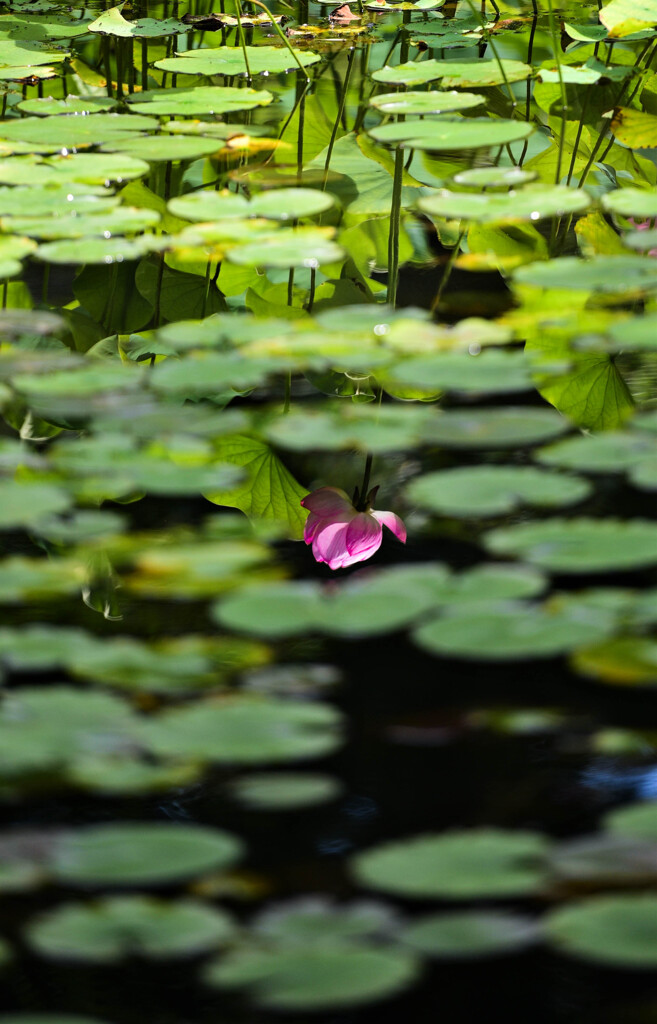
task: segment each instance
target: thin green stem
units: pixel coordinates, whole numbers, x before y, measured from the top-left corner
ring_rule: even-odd
[[[431,306],[431,312],[435,313],[440,303],[442,296],[449,281],[460,249],[461,243],[466,233],[467,229],[463,228],[460,232],[456,243],[450,254],[449,258],[445,266],[438,289]]]
[[[555,184],[559,184],[561,180],[561,174],[565,140],[566,119],[567,107],[567,95],[566,88],[563,76],[559,51],[559,43],[557,33],[552,0],[547,0],[549,15],[549,25],[555,61],[557,65],[557,72],[559,80],[561,100],[561,124],[558,148],[557,164],[555,174]]]
[[[401,199],[404,164],[404,153],[400,145],[398,146],[395,155],[390,221],[388,253],[388,280],[387,301],[393,308],[396,304],[399,273],[399,246],[402,203]]]
[[[350,51],[342,91],[341,102],[334,122],[327,150],[324,169],[323,191],[327,188],[328,175],[332,154],[342,117],[347,95],[356,52],[355,47]]]

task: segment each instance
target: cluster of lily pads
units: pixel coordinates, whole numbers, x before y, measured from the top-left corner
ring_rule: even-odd
[[[345,859],[345,902],[305,896],[240,916],[218,904],[218,896],[239,891],[248,844],[230,829],[136,819],[140,801],[215,783],[221,800],[249,815],[298,812],[340,801],[345,784],[320,763],[348,743],[350,721],[331,698],[331,640],[353,653],[362,641],[391,637],[438,668],[437,681],[469,663],[562,664],[574,686],[654,687],[657,677],[654,498],[657,490],[657,166],[651,156],[657,144],[657,0],[554,6],[552,0],[484,4],[374,0],[329,7],[228,1],[216,12],[191,3],[149,5],[148,18],[121,6],[71,10],[54,0],[10,0],[0,10],[0,539],[0,672],[0,799],[8,805],[70,794],[132,809],[120,823],[14,830],[0,834],[0,890],[27,902],[0,951],[0,962],[10,968],[16,945],[47,961],[108,965],[135,955],[156,960],[191,959],[199,982],[232,1004],[284,1012],[342,1009],[389,997],[420,981],[433,962],[509,955],[539,944],[560,955],[623,968],[655,967],[656,923],[655,807],[643,801],[607,813],[597,833],[558,842],[535,830],[465,827],[378,843]],[[410,561],[381,568],[372,565],[328,582],[301,547],[307,490],[326,485],[350,489],[372,459],[372,481],[408,524]],[[357,894],[356,886],[405,900],[441,901],[438,911],[419,915]],[[154,522],[187,501],[190,521]],[[50,909],[34,914],[31,898],[42,887]],[[449,559],[451,543],[469,552],[466,567]],[[448,554],[421,558],[424,541]]]

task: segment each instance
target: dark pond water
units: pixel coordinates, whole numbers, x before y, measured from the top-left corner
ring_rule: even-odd
[[[0,4],[0,674],[0,1024],[361,1024],[504,1018],[580,1024],[646,1024],[657,1021],[657,576],[657,70],[657,1],[558,4],[551,0],[294,3],[229,0],[124,4],[13,0]]]

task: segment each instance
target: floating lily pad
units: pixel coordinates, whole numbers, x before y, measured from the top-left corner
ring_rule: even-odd
[[[174,57],[156,61],[155,67],[161,70],[178,74],[210,76],[220,75],[231,76],[248,73],[243,50],[240,46],[224,46],[217,49],[195,49],[183,52]],[[295,50],[297,61],[285,47],[267,46],[246,46],[246,56],[251,74],[273,74],[293,70],[300,64],[305,67],[315,64],[321,59],[319,54],[305,50]]]
[[[629,187],[614,190],[601,196],[601,202],[604,209],[609,212],[615,213],[627,218],[637,218],[641,219],[657,217],[657,196],[653,192],[637,188]]]
[[[116,140],[110,136],[101,148],[106,153],[118,153],[151,163],[194,160],[215,153],[222,145],[215,139],[182,135],[153,135],[149,136],[132,134]]]
[[[87,26],[88,31],[112,36],[128,38],[159,38],[170,35],[176,35],[186,32],[188,26],[174,18],[166,19],[143,18],[133,22],[126,21],[121,12],[123,4],[105,11]]]
[[[377,94],[370,101],[370,105],[387,115],[416,115],[437,114],[470,109],[485,104],[484,97],[474,94],[456,91],[429,90],[425,92],[413,92],[409,91]]]
[[[545,924],[547,937],[556,949],[566,955],[621,969],[654,969],[657,965],[657,898],[651,894],[598,896],[559,908],[548,914]]]
[[[520,167],[487,167],[483,168],[471,168],[454,175],[453,182],[461,187],[484,188],[512,188],[529,183],[536,179],[536,172],[526,170]]]
[[[273,95],[265,90],[261,90],[223,86],[196,86],[198,87],[147,91],[132,94],[127,98],[131,109],[139,113],[155,116],[181,116],[216,115],[268,105],[274,100]]]
[[[573,437],[539,450],[536,454],[537,460],[547,465],[596,473],[625,472],[646,463],[654,463],[657,459],[657,439],[647,433],[611,431],[595,435]]]
[[[36,238],[53,240],[57,239],[88,238],[96,236],[108,239],[113,236],[139,233],[155,226],[160,220],[160,215],[153,210],[122,206],[102,214],[87,215],[74,213],[69,216],[62,216],[45,219],[28,217],[0,217],[0,225],[4,231],[10,231]]]
[[[603,820],[604,828],[615,834],[640,839],[652,840],[657,839],[657,803],[647,800],[626,805],[607,813]]]
[[[125,115],[113,113],[102,113],[83,116],[63,117],[59,116],[35,117],[27,117],[11,122],[4,121],[0,126],[0,134],[3,140],[28,143],[32,151],[37,152],[44,146],[46,152],[51,150],[53,146],[60,149],[82,148],[115,138],[128,139],[142,131],[151,131],[159,126],[156,119],[139,115]]]
[[[480,223],[538,221],[547,218],[580,212],[590,204],[590,198],[585,191],[558,185],[550,187],[537,185],[501,194],[476,194],[441,190],[418,201],[418,208],[424,213],[449,219],[464,219]]]
[[[657,289],[657,262],[632,255],[602,255],[585,260],[574,257],[559,257],[546,262],[542,261],[517,268],[513,273],[514,281],[519,284],[548,289],[578,290],[602,294],[640,293]]]
[[[243,266],[263,266],[275,268],[285,268],[302,267],[316,269],[324,264],[342,261],[346,255],[342,247],[332,240],[333,229],[329,228],[300,227],[294,230],[260,237],[257,241],[232,247],[226,253],[227,259],[232,263]]]
[[[434,835],[429,834],[382,844],[357,855],[350,861],[353,873],[360,884],[405,897],[419,898],[460,899],[505,898],[531,895],[541,890],[547,879],[547,858],[550,848],[549,840],[538,833],[518,830],[473,829]]]
[[[657,526],[650,522],[637,519],[625,521],[614,519],[553,519],[542,522],[524,523],[493,531],[484,537],[486,548],[495,554],[522,558],[531,563],[555,572],[572,573],[614,571],[647,567],[657,562]]]
[[[428,60],[419,62],[412,61],[392,67],[387,65],[373,73],[372,77],[375,81],[393,85],[414,86],[441,79],[443,87],[447,89],[493,86],[503,84],[505,80],[511,82],[524,80],[532,74],[531,66],[514,60],[475,60],[463,62]]]
[[[246,988],[254,1004],[271,1010],[327,1010],[360,1005],[389,997],[406,988],[416,978],[418,966],[413,955],[396,949],[368,948],[353,944],[338,948],[275,949],[271,950],[254,948],[234,951],[215,964],[209,964],[204,973],[205,983],[222,988]]]
[[[106,213],[118,207],[120,201],[119,197],[109,194],[104,190],[98,195],[93,188],[87,188],[83,185],[59,184],[41,188],[35,187],[0,188],[0,214],[16,217],[48,217]]]
[[[249,809],[282,812],[313,806],[337,799],[342,791],[341,783],[333,777],[316,773],[286,772],[254,773],[235,780],[229,787],[231,796]]]
[[[38,953],[49,958],[99,963],[111,963],[134,955],[158,959],[178,957],[191,957],[226,943],[234,935],[235,927],[228,914],[198,901],[184,900],[172,902],[141,896],[125,896],[96,901],[92,904],[65,903],[29,922],[25,935],[29,945]]]
[[[18,108],[25,113],[41,116],[72,114],[88,114],[103,111],[114,111],[119,104],[114,98],[99,96],[89,96],[85,97],[70,95],[63,99],[57,99],[52,96],[27,99],[18,104]]]
[[[59,881],[76,886],[164,885],[194,877],[202,873],[227,868],[239,858],[242,849],[241,842],[229,833],[199,825],[158,822],[142,823],[129,822],[88,826],[69,833],[55,843],[52,850],[51,871]]]
[[[166,238],[153,236],[142,235],[134,239],[118,237],[103,239],[88,236],[78,240],[63,240],[45,243],[39,246],[35,254],[37,258],[47,263],[62,264],[81,264],[106,265],[139,259],[149,252],[158,250],[166,246]]]
[[[332,752],[341,742],[341,717],[335,709],[325,704],[279,700],[274,698],[234,697],[213,701],[206,701],[164,712],[145,727],[146,742],[151,749],[165,756],[190,757],[219,763],[238,764],[252,764],[320,757]]]
[[[64,156],[55,156],[48,158],[32,156],[13,157],[6,160],[0,160],[0,182],[12,185],[63,185],[70,195],[70,184],[103,185],[113,182],[121,182],[145,176],[149,171],[149,166],[146,162],[122,155],[77,153]],[[5,212],[16,212],[8,208]],[[36,215],[38,210],[29,211]]]
[[[497,911],[464,911],[430,915],[422,917],[406,927],[401,934],[401,941],[420,953],[439,959],[477,959],[483,957],[510,955],[535,943],[539,936],[539,929],[531,918],[507,912]]]
[[[437,117],[432,119],[397,121],[370,129],[369,133],[372,138],[387,145],[401,145],[406,148],[434,151],[487,148],[507,144],[527,138],[535,128],[527,122],[487,118],[459,118]]]
[[[585,500],[591,489],[588,483],[580,478],[550,473],[529,467],[483,466],[465,467],[425,474],[414,480],[407,489],[408,498],[423,507],[444,515],[462,517],[493,515],[501,515],[528,504],[540,507],[559,507]]]
[[[66,510],[70,504],[70,498],[64,490],[54,485],[13,481],[14,480],[0,480],[0,530],[32,526],[45,517]]]
[[[484,349],[476,354],[457,352],[439,353],[433,356],[421,356],[413,357],[395,365],[386,371],[386,377],[397,383],[410,386],[485,393],[508,393],[525,391],[532,388],[533,378],[539,369],[526,353],[513,350]]]
[[[633,636],[619,636],[602,643],[587,647],[577,652],[572,659],[574,669],[578,672],[609,684],[623,686],[651,687],[657,685],[657,642],[649,637]]]

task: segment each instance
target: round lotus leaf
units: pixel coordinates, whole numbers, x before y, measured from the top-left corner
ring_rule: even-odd
[[[540,891],[547,882],[550,841],[538,833],[492,829],[473,829],[434,835],[429,834],[382,844],[357,855],[351,861],[352,872],[360,884],[405,897],[419,898],[460,899],[504,898],[526,896]]]
[[[535,128],[527,122],[487,118],[460,118],[438,117],[433,119],[394,121],[369,130],[369,134],[374,140],[391,146],[400,145],[406,148],[434,151],[487,148],[507,144],[527,138]]]
[[[327,228],[303,227],[292,230],[282,231],[278,234],[266,235],[253,242],[234,246],[227,251],[226,256],[229,262],[242,266],[263,266],[283,269],[300,267],[314,269],[324,264],[342,261],[346,257],[342,247],[332,240],[333,229]]]
[[[647,433],[624,431],[610,431],[599,434],[573,437],[539,450],[535,455],[538,460],[547,465],[596,473],[622,472],[646,462],[657,462],[657,439]]]
[[[535,943],[539,936],[539,931],[532,918],[502,911],[479,911],[475,910],[427,915],[415,921],[402,930],[400,937],[402,942],[422,954],[441,959],[472,959],[513,954]]]
[[[120,755],[90,755],[78,756],[66,769],[64,774],[67,783],[85,791],[113,796],[129,796],[169,791],[173,788],[188,786],[197,782],[202,769],[196,762],[179,762],[164,764],[152,764],[126,754]]]
[[[341,795],[342,787],[340,781],[330,776],[313,773],[286,772],[256,773],[237,779],[230,784],[229,791],[232,797],[249,809],[268,811],[286,811],[313,806],[335,800]]]
[[[657,839],[657,802],[646,800],[617,808],[606,814],[603,819],[603,827],[614,834],[639,839],[653,840]]]
[[[577,672],[594,678],[605,683],[624,686],[646,686],[651,687],[657,685],[657,642],[649,637],[631,636],[626,637],[620,636],[599,644],[584,648],[576,653],[572,660],[573,667]]]
[[[7,37],[3,34],[3,38],[0,38],[0,65],[25,65],[32,67],[66,60],[69,55],[64,48],[47,50],[38,39],[31,38],[23,39]]]
[[[187,31],[188,27],[185,23],[173,18],[163,19],[143,18],[133,22],[126,20],[121,13],[122,4],[105,11],[87,26],[88,31],[105,35],[127,38],[159,38],[170,35],[178,35]]]
[[[215,701],[200,702],[164,712],[144,727],[145,741],[150,749],[164,756],[189,757],[220,763],[247,764],[287,761],[324,756],[341,745],[341,716],[335,709],[325,704],[288,701],[271,698],[233,697]]]
[[[41,244],[36,251],[35,256],[44,262],[58,264],[85,264],[106,265],[139,259],[151,251],[157,251],[165,247],[167,243],[165,236],[143,235],[134,239],[115,237],[107,239],[88,237],[77,240],[62,240]]]
[[[532,446],[570,430],[569,422],[554,410],[546,407],[507,406],[487,409],[461,409],[445,411],[428,422],[423,432],[426,442],[452,448],[495,449],[522,448]]]
[[[274,98],[272,94],[264,90],[223,86],[198,86],[189,88],[162,89],[131,94],[128,98],[131,110],[144,114],[155,116],[183,116],[216,115],[253,108],[270,104]]]
[[[511,82],[524,80],[532,74],[531,66],[514,60],[477,60],[458,62],[431,59],[419,62],[411,61],[392,67],[387,65],[371,74],[375,81],[392,85],[415,86],[441,79],[443,88],[450,89],[502,85],[504,81]]]
[[[69,195],[71,184],[85,184],[89,186],[100,186],[142,177],[149,173],[149,165],[143,161],[121,155],[76,153],[65,156],[55,156],[48,158],[42,158],[35,156],[22,156],[0,161],[0,183],[12,185],[62,185]],[[89,188],[90,193],[94,190]]]
[[[157,130],[159,123],[156,119],[139,115],[128,115],[112,113],[100,113],[69,117],[53,116],[42,117],[32,116],[9,122],[4,121],[0,127],[0,134],[4,140],[29,143],[37,153],[42,145],[48,148],[55,146],[64,149],[70,149],[99,144],[118,135],[122,139],[131,137],[134,133]]]
[[[655,351],[657,347],[657,314],[646,313],[639,316],[623,319],[609,325],[605,331],[605,341],[604,350],[612,352],[631,351]]]
[[[245,61],[244,50],[241,46],[223,46],[215,49],[195,49],[181,53],[177,56],[156,61],[155,68],[176,74],[211,76],[234,76],[248,73],[255,74],[274,74],[296,69],[300,63],[303,68],[316,63],[321,59],[320,55],[311,51],[295,50],[295,58],[285,46],[245,46],[248,69]]]
[[[433,355],[423,355],[410,358],[391,367],[386,374],[395,383],[406,385],[486,394],[520,392],[532,389],[537,367],[524,351],[499,349],[485,349],[475,355],[465,352],[440,352]]]
[[[0,225],[3,230],[19,233],[35,238],[52,240],[63,239],[101,237],[106,239],[116,235],[133,234],[148,230],[160,222],[160,215],[155,210],[123,206],[101,214],[75,214],[48,218],[28,217],[0,217]]]
[[[463,187],[482,188],[513,188],[517,186],[524,185],[534,180],[537,176],[536,172],[528,171],[520,167],[486,167],[484,168],[472,168],[455,174],[452,180],[456,184]]]
[[[635,231],[631,231],[623,235],[623,243],[630,249],[648,254],[650,256],[654,256],[657,249],[657,230],[653,229],[640,229]]]
[[[586,260],[575,257],[561,257],[547,261],[541,261],[522,266],[513,271],[514,283],[549,289],[578,290],[603,294],[618,294],[651,291],[657,288],[657,262],[633,255],[600,255]]]
[[[418,201],[417,208],[428,215],[449,219],[463,219],[480,223],[536,221],[547,218],[580,212],[590,204],[590,198],[585,191],[559,185],[553,186],[533,185],[516,192],[478,194],[441,190]]]
[[[199,190],[171,199],[168,204],[168,209],[177,217],[196,222],[205,222],[228,219],[235,217],[249,217],[252,207],[243,195],[225,190],[219,191]]]
[[[483,105],[485,101],[484,97],[467,92],[430,90],[426,92],[414,92],[410,91],[379,94],[370,99],[370,105],[385,114],[390,115],[414,115],[437,114],[464,110]]]
[[[448,610],[442,617],[426,622],[414,631],[413,638],[418,645],[433,654],[472,660],[507,660],[552,657],[604,638],[609,633],[609,624],[586,609],[578,612],[575,607],[560,611],[519,603],[474,610],[466,607],[453,611]]]
[[[17,104],[17,108],[25,113],[41,116],[71,114],[88,114],[101,111],[114,111],[118,105],[118,101],[108,97],[86,97],[70,95],[63,99],[57,99],[52,96],[27,99]]]
[[[9,479],[0,480],[0,530],[13,529],[32,526],[44,517],[67,510],[71,502],[69,495],[61,488],[54,485],[28,482],[21,482]]]
[[[64,903],[30,921],[25,931],[26,942],[38,953],[49,958],[98,963],[107,963],[135,956],[159,959],[194,956],[223,944],[231,939],[235,931],[233,921],[225,912],[191,899],[172,902],[141,896],[126,896],[95,901],[91,904],[77,903]]]
[[[626,895],[603,895],[568,904],[549,913],[545,921],[546,937],[558,951],[566,955],[621,969],[655,969],[657,965],[657,897],[652,894],[630,894]]]
[[[20,373],[13,377],[12,383],[16,390],[31,396],[46,395],[62,395],[71,396],[106,392],[121,388],[137,389],[143,385],[142,371],[118,362],[101,363],[97,360],[89,360],[78,368],[70,368],[57,371],[52,369],[50,373]],[[87,442],[99,452],[103,442],[95,439]],[[75,451],[85,452],[86,446],[76,447]],[[109,445],[111,440],[104,443]]]
[[[101,148],[104,153],[119,153],[151,163],[194,160],[215,153],[222,145],[217,139],[179,135],[175,136],[167,135],[133,135],[117,140],[113,138],[107,140]]]
[[[92,189],[88,189],[83,185],[61,185],[34,187],[0,188],[0,215],[40,217],[107,213],[120,205],[120,198],[105,192],[98,194]]]
[[[259,193],[253,198],[250,204],[250,211],[252,215],[282,221],[314,216],[321,214],[335,205],[335,199],[331,194],[317,189],[303,188],[282,188]]]
[[[410,985],[418,974],[418,965],[413,955],[396,949],[372,948],[347,944],[341,948],[269,949],[248,948],[230,953],[219,961],[208,965],[203,976],[207,984],[222,988],[246,988],[255,1006],[273,1010],[309,1010],[324,1011],[355,1006],[390,997]]]
[[[601,198],[601,204],[606,211],[618,214],[625,218],[650,219],[657,217],[657,195],[654,191],[630,187],[626,188],[620,188],[605,194]]]
[[[325,946],[341,947],[345,943],[373,938],[387,934],[397,924],[396,915],[386,904],[363,900],[356,902],[337,904],[322,896],[300,898],[283,903],[271,905],[259,914],[253,923],[253,931],[268,942],[292,947]]]
[[[583,501],[590,493],[590,485],[583,479],[522,466],[497,466],[483,465],[457,468],[425,474],[414,480],[407,489],[407,498],[423,507],[447,516],[468,517],[506,514],[526,505],[551,508]]]
[[[198,825],[163,822],[142,823],[128,822],[88,826],[69,833],[54,843],[50,863],[51,872],[57,880],[75,886],[166,885],[195,877],[206,872],[221,870],[233,865],[242,853],[242,844],[235,836],[220,830]]]
[[[657,854],[654,843],[620,835],[609,834],[604,832],[560,842],[550,859],[555,884],[576,884],[602,888],[653,883],[657,874]]]
[[[409,405],[375,407],[368,404],[337,403],[331,408],[306,411],[299,410],[273,420],[266,430],[267,435],[275,444],[287,449],[302,451],[314,450],[323,451],[358,448],[366,452],[380,453],[404,450],[417,444],[422,436],[422,428],[429,421],[431,414],[427,408]],[[354,339],[348,338],[347,343],[352,344]]]
[[[555,518],[540,522],[519,524],[493,531],[484,536],[485,547],[496,555],[521,558],[531,563],[554,572],[571,573],[601,572],[649,567],[657,562],[657,524],[639,519],[624,521],[613,519],[563,519]]]
[[[37,79],[47,79],[55,77],[59,74],[59,70],[52,67],[27,65],[29,66],[0,66],[0,82],[6,81],[15,82]]]

